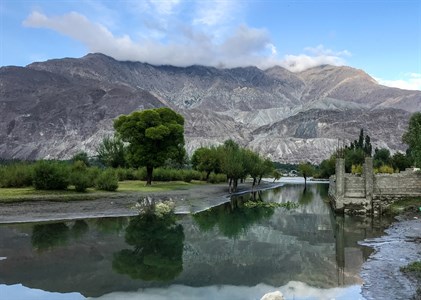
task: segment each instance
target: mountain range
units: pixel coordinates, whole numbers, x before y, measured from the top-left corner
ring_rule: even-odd
[[[0,68],[0,157],[6,159],[16,158],[23,159],[58,158],[65,159],[80,151],[95,155],[95,149],[104,137],[113,133],[112,120],[122,114],[127,114],[137,110],[167,106],[181,113],[185,118],[186,149],[190,153],[198,147],[219,144],[230,138],[250,148],[275,161],[295,163],[302,161],[319,162],[330,155],[337,147],[357,138],[361,127],[371,138],[375,147],[388,147],[391,151],[406,150],[401,138],[407,127],[411,113],[421,110],[421,91],[404,90],[380,85],[364,71],[344,66],[321,65],[295,74],[279,66],[264,70],[253,67],[225,69],[195,65],[190,67],[156,66],[141,62],[119,61],[102,54],[97,53],[78,58],[65,58],[33,63],[25,67],[8,66]]]

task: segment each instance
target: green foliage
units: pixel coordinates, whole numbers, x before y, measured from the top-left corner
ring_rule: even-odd
[[[411,158],[416,167],[421,167],[421,112],[415,112],[411,117],[408,126],[408,130],[404,134],[402,138],[403,142],[409,146],[408,151]]]
[[[220,156],[217,149],[213,147],[209,148],[203,148],[203,147],[196,150],[193,154],[191,160],[192,167],[196,170],[206,172],[206,181],[209,181],[209,176],[212,171],[216,173],[220,171],[221,166]]]
[[[158,108],[147,110],[134,112],[129,115],[123,115],[114,120],[114,127],[124,142],[129,143],[127,150],[127,158],[131,165],[136,168],[143,166],[147,166],[147,184],[151,184],[153,168],[163,166],[168,159],[176,159],[184,156],[184,118],[179,114],[168,108]]]
[[[118,135],[113,137],[105,137],[96,149],[97,155],[98,160],[105,166],[114,168],[126,166],[126,150],[123,142],[121,138],[120,139]]]
[[[400,268],[401,271],[405,273],[410,274],[417,278],[419,279],[417,280],[421,280],[421,261],[416,261],[411,263],[406,266]]]
[[[353,174],[357,174],[359,175],[363,173],[363,166],[361,165],[352,165],[351,172]]]
[[[398,169],[399,171],[403,171],[407,168],[411,167],[411,161],[409,157],[402,153],[398,152],[397,152],[392,156],[391,161],[391,163],[394,169]]]
[[[92,186],[91,183],[91,179],[87,171],[81,171],[79,172],[72,172],[70,176],[70,184],[74,186],[76,191],[79,192],[86,192],[87,188]]]
[[[274,179],[274,181],[278,180],[282,177],[282,173],[278,170],[275,169],[274,171],[273,169],[272,176]]]
[[[300,163],[298,167],[298,170],[302,176],[303,176],[305,180],[305,183],[306,185],[307,177],[313,176],[314,172],[315,174],[315,169],[313,165],[311,163],[307,162],[305,163]]]
[[[98,190],[111,191],[116,191],[118,188],[118,178],[114,170],[112,169],[108,169],[99,174],[99,175],[96,181],[96,187]]]
[[[19,162],[0,166],[0,188],[17,188],[31,186],[33,178],[33,165],[26,163],[22,163]]]
[[[209,177],[209,182],[213,184],[220,183],[222,183],[227,182],[227,176],[224,174],[219,174],[211,173]]]
[[[328,159],[326,159],[322,161],[319,167],[319,171],[318,172],[317,177],[322,178],[329,178],[330,176],[335,174],[336,162],[336,157],[337,156],[333,155]]]
[[[394,171],[393,167],[387,165],[383,165],[377,168],[374,168],[374,173],[377,174],[377,173],[392,174],[394,173]]]
[[[122,250],[114,254],[112,266],[115,271],[122,274],[127,274],[133,279],[139,279],[149,281],[168,281],[174,279],[183,269],[183,261],[182,257],[183,251],[184,234],[182,226],[175,223],[175,218],[173,214],[168,213],[161,217],[153,213],[146,213],[133,218],[126,229],[125,239],[128,244],[133,246],[134,250],[128,249]]]
[[[265,206],[265,204],[258,204],[253,207],[246,207],[245,203],[248,203],[246,197],[251,197],[250,201],[256,201],[252,198],[255,196],[246,195],[231,200],[231,202],[220,206],[215,207],[199,213],[194,214],[193,218],[202,231],[208,231],[212,229],[217,225],[220,232],[224,235],[230,238],[236,238],[247,231],[247,229],[255,223],[272,216],[274,212],[274,207],[269,206]]]
[[[119,181],[132,180],[136,180],[137,178],[136,170],[135,169],[127,168],[123,168],[119,167],[115,170]]]
[[[345,149],[345,169],[348,173],[352,171],[352,165],[363,165],[365,161],[365,157],[366,155],[362,149]]]
[[[373,166],[376,168],[378,168],[384,165],[390,165],[391,163],[391,159],[390,152],[389,150],[385,148],[381,148],[381,149],[376,148],[375,151],[373,158]]]
[[[79,162],[77,161],[83,162],[86,166],[90,166],[89,158],[87,153],[82,151],[80,152],[79,152],[72,157],[71,161],[74,163]]]
[[[62,245],[66,244],[69,238],[69,230],[68,226],[64,223],[60,222],[61,223],[44,224],[34,225],[32,231],[31,241],[32,245],[36,250],[41,251]]]
[[[271,202],[257,201],[259,202],[253,201],[249,201],[244,203],[244,206],[248,208],[262,207],[267,208],[284,208],[288,210],[297,208],[301,205],[298,203],[289,201],[282,203],[275,202]]]
[[[360,129],[360,133],[358,139],[351,142],[349,146],[346,146],[346,149],[351,150],[362,150],[365,156],[371,156],[372,154],[372,150],[371,139],[367,134],[364,138],[364,130],[362,129]]]
[[[68,176],[69,172],[68,168],[65,164],[53,161],[38,161],[34,166],[33,184],[36,190],[62,190],[66,189],[69,184],[69,180]]]

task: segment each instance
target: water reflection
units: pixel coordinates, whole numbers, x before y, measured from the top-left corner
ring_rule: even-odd
[[[31,238],[31,242],[34,249],[38,251],[42,251],[54,248],[59,246],[63,246],[67,244],[70,238],[78,239],[88,232],[89,228],[88,224],[83,220],[76,220],[72,226],[68,226],[66,223],[62,222],[56,223],[38,224],[33,226]]]
[[[229,238],[236,238],[246,233],[248,228],[259,221],[266,219],[272,216],[274,212],[274,208],[268,207],[259,207],[249,208],[244,206],[245,200],[256,201],[262,201],[258,192],[255,192],[250,195],[238,197],[234,197],[230,202],[203,212],[197,213],[193,215],[193,218],[200,228],[202,230],[206,232],[212,230],[217,224],[220,233]]]
[[[115,253],[112,264],[114,270],[119,273],[128,275],[133,279],[140,279],[148,281],[168,281],[173,279],[183,271],[183,263],[182,259],[184,235],[182,225],[176,225],[174,215],[168,213],[162,217],[158,217],[153,213],[148,213],[132,218],[126,230],[125,239],[128,244],[134,246],[134,249],[125,249]]]
[[[150,295],[150,299],[157,299],[160,295],[177,298],[172,292],[191,293],[201,299],[223,299],[218,292],[221,287],[230,291],[224,299],[259,299],[260,294],[252,294],[261,286],[296,289],[291,298],[299,299],[316,298],[321,295],[341,298],[332,290],[341,291],[360,285],[359,269],[371,250],[358,245],[357,241],[380,235],[387,222],[381,223],[377,219],[334,216],[326,202],[327,185],[309,185],[305,191],[303,185],[286,185],[280,188],[238,197],[223,205],[198,214],[166,218],[161,219],[149,214],[131,218],[114,218],[83,220],[46,224],[0,225],[0,274],[0,296],[2,291],[2,284],[15,285],[14,289],[19,290],[19,284],[36,289],[64,293],[77,292],[87,297],[98,297],[105,295],[104,299],[125,299],[130,295],[139,297],[139,292],[127,293],[141,289],[143,295]],[[282,203],[289,201],[301,204],[298,208],[289,210],[281,208],[262,207],[248,208],[243,206],[243,201],[260,201]],[[304,289],[299,292],[299,285],[290,282],[298,282],[303,284]]]

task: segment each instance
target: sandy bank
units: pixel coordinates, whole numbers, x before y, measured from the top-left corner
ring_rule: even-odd
[[[13,223],[34,222],[92,218],[105,217],[132,216],[139,214],[133,207],[141,197],[151,197],[157,199],[172,200],[176,203],[175,212],[179,214],[199,212],[206,209],[229,201],[230,197],[228,193],[228,188],[226,184],[207,184],[205,185],[198,185],[185,190],[181,189],[164,192],[153,192],[143,193],[139,192],[127,193],[123,193],[117,197],[115,195],[92,200],[50,201],[40,200],[15,203],[0,203],[0,223]],[[254,190],[260,190],[277,187],[283,184],[275,183],[261,182],[263,183]],[[239,189],[238,193],[242,193],[250,191],[251,187],[250,183],[239,184]]]

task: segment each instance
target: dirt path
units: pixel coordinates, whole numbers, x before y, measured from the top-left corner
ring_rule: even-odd
[[[226,184],[209,184],[205,185],[200,185],[183,190],[177,190],[165,192],[149,193],[124,193],[118,196],[105,197],[93,200],[51,201],[38,200],[13,203],[0,203],[0,223],[11,223],[34,222],[89,218],[105,217],[128,216],[138,215],[138,213],[134,206],[141,197],[152,197],[153,199],[170,200],[175,202],[175,212],[180,214],[187,213],[194,213],[229,201],[228,189]],[[251,187],[249,183],[239,185],[239,193],[248,192]],[[263,183],[257,189],[266,189],[275,187],[281,184]]]

